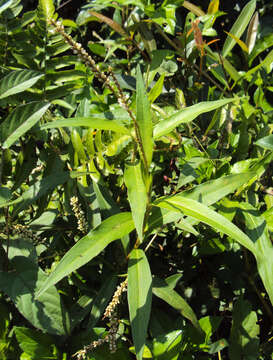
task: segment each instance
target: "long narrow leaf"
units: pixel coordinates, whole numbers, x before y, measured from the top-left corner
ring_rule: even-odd
[[[2,143],[2,148],[8,148],[12,145],[23,135],[37,123],[49,107],[51,103],[45,102],[34,102],[19,106],[2,122],[0,129],[0,139]]]
[[[136,120],[138,124],[143,148],[146,158],[148,167],[151,163],[153,151],[153,139],[152,134],[153,130],[152,125],[152,120],[150,110],[150,106],[148,98],[145,89],[140,69],[138,66],[137,70],[136,105]]]
[[[247,27],[254,12],[256,7],[256,0],[252,0],[246,5],[240,13],[239,17],[237,19],[229,32],[234,35],[239,39]],[[223,49],[222,56],[225,58],[236,44],[236,42],[233,38],[229,37],[228,36],[224,44]]]
[[[164,135],[166,135],[176,128],[179,125],[183,123],[187,123],[192,121],[198,116],[204,113],[214,110],[231,102],[239,100],[236,98],[231,98],[229,99],[225,99],[214,101],[202,102],[192,106],[183,109],[178,111],[165,120],[159,122],[154,128],[154,139],[157,139]]]
[[[105,220],[98,226],[77,242],[64,256],[54,271],[50,275],[36,296],[38,297],[43,293],[51,286],[55,284],[66,276],[91,260],[96,256],[111,242],[122,237],[131,232],[134,228],[132,217],[130,212],[126,212],[117,214],[110,217]]]
[[[37,82],[40,78],[44,76],[45,75],[38,72],[30,70],[17,70],[19,71],[14,71],[10,73],[2,79],[1,78],[0,89],[0,99],[19,93],[29,88]]]
[[[130,319],[137,360],[142,360],[142,358],[150,315],[152,296],[152,279],[148,261],[143,250],[138,249],[134,249],[130,255],[128,271],[128,300]]]
[[[80,127],[78,126],[89,127],[95,129],[106,130],[110,130],[124,134],[130,134],[129,130],[125,127],[114,120],[108,120],[104,118],[99,117],[101,116],[94,115],[94,117],[77,117],[65,119],[57,120],[53,122],[48,123],[41,126],[41,129],[57,128],[64,127],[69,127],[73,126]]]
[[[249,250],[253,253],[255,252],[255,248],[253,243],[247,235],[243,233],[240,229],[227,219],[221,215],[214,211],[208,207],[194,200],[182,197],[176,198],[166,198],[162,201],[158,201],[153,204],[156,206],[166,208],[173,211],[182,211],[186,215],[190,216],[206,224],[211,226],[214,230],[219,231],[226,234],[238,242]]]
[[[146,188],[144,183],[142,174],[141,163],[139,162],[133,165],[129,164],[126,164],[124,175],[125,184],[128,190],[128,198],[130,205],[136,229],[139,237],[142,242],[143,238],[143,228],[144,218],[146,210],[148,198],[147,197]]]
[[[204,183],[194,187],[193,189],[185,191],[181,193],[182,197],[186,197],[200,202],[206,205],[211,205],[215,203],[229,194],[234,192],[236,190],[241,186],[247,183],[256,173],[250,171],[243,173],[230,175],[219,178],[214,180],[210,180]],[[179,194],[174,196],[179,198]]]
[[[194,187],[194,188],[171,197],[175,199],[184,198],[189,198],[200,202],[206,205],[211,205],[215,203],[248,182],[256,173],[250,172],[245,173],[230,175],[217,179],[209,181]],[[150,232],[159,227],[171,222],[176,222],[181,219],[178,213],[161,208],[160,210],[153,207],[151,217],[150,215],[148,223],[149,226],[148,231]],[[187,231],[191,232],[196,234],[196,230],[191,227],[192,223],[188,223],[190,224],[186,224],[188,226]],[[157,200],[160,201],[165,200],[165,196]],[[181,224],[185,226],[185,223],[185,222]]]

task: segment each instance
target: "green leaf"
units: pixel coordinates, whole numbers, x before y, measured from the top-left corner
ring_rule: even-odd
[[[40,360],[38,359],[44,360],[57,359],[57,357],[53,355],[52,351],[53,339],[52,337],[46,334],[41,334],[43,333],[28,328],[15,326],[14,329],[17,340],[20,347],[24,352],[31,356],[32,360]]]
[[[229,99],[224,99],[213,101],[202,102],[180,110],[175,113],[168,118],[159,122],[154,128],[154,139],[157,139],[164,135],[167,135],[179,125],[183,123],[187,123],[192,121],[198,116],[204,113],[214,110],[231,102],[239,100],[236,98],[231,98]]]
[[[224,32],[233,39],[241,48],[241,49],[247,53],[249,52],[248,46],[241,40],[233,34],[226,31]]]
[[[150,110],[150,106],[148,98],[145,89],[140,68],[138,65],[137,72],[137,76],[136,99],[136,119],[139,129],[142,144],[145,156],[147,161],[147,165],[150,166],[152,160],[153,148],[153,139],[152,135],[153,131],[152,120]]]
[[[247,27],[252,17],[256,7],[256,0],[251,0],[253,1],[248,2],[245,7],[241,11],[239,16],[233,25],[230,31],[230,33],[234,35],[239,39]],[[236,44],[236,40],[230,37],[227,37],[223,47],[222,56],[225,58]]]
[[[153,232],[153,231],[157,231],[159,229],[164,225],[172,222],[176,222],[180,220],[183,216],[180,214],[176,212],[170,211],[166,209],[162,208],[152,207],[151,212],[151,213],[148,218],[148,229],[146,233],[146,235]]]
[[[133,165],[126,163],[125,167],[124,178],[125,184],[128,190],[128,199],[131,207],[132,215],[135,225],[140,241],[144,240],[143,239],[143,229],[144,219],[146,211],[148,199],[145,185],[143,180],[142,167],[141,161]]]
[[[148,261],[143,250],[138,249],[134,249],[130,255],[128,267],[128,300],[130,319],[131,326],[136,355],[137,360],[142,360],[142,358],[150,315],[152,298],[152,279]]]
[[[253,61],[259,54],[273,46],[273,33],[269,33],[260,39],[256,41],[255,46],[252,51],[249,60],[249,65],[251,65]]]
[[[0,208],[8,205],[5,205],[8,203],[12,196],[12,192],[8,188],[1,186],[0,191]]]
[[[30,70],[17,70],[19,71],[14,71],[8,74],[8,75],[1,79],[0,90],[0,99],[22,92],[27,89],[29,88],[37,82],[40,78],[44,76],[45,75],[38,72]]]
[[[53,16],[55,9],[54,10],[54,5],[52,0],[39,0],[39,10],[41,10],[43,14],[44,18],[45,16],[46,21],[49,21]]]
[[[205,316],[199,320],[199,323],[201,327],[205,334],[205,343],[208,344],[212,335],[218,328],[222,320],[222,318],[218,316]]]
[[[255,247],[253,254],[256,258],[258,270],[260,276],[263,282],[265,288],[273,306],[273,289],[272,285],[273,273],[273,247],[268,231],[265,220],[261,215],[261,213],[248,203],[240,203],[239,208],[241,209],[246,222],[246,232],[253,242]]]
[[[51,334],[60,335],[64,335],[68,333],[65,317],[65,309],[62,305],[60,296],[55,287],[50,288],[41,296],[39,300],[34,300],[34,294],[44,282],[47,276],[37,264],[37,255],[34,247],[30,241],[26,241],[21,238],[12,241],[9,246],[9,257],[12,270],[8,272],[0,271],[0,288],[5,294],[9,296],[20,313],[35,327]]]
[[[152,88],[151,89],[148,96],[151,104],[161,95],[164,83],[165,75],[165,73],[163,73]]]
[[[200,202],[206,205],[211,205],[215,203],[229,194],[233,192],[241,186],[247,183],[256,173],[250,171],[248,172],[225,176],[214,180],[210,180],[204,183],[194,187],[193,189],[185,191],[180,194],[173,196],[179,198],[180,196],[189,198]]]
[[[233,318],[230,338],[229,355],[230,360],[247,359],[257,359],[259,356],[259,326],[257,323],[257,314],[253,311],[251,311],[251,306],[249,302],[240,298],[235,304],[233,311]]]
[[[9,148],[13,144],[23,135],[37,123],[49,107],[51,103],[45,102],[34,102],[24,105],[18,106],[2,123],[0,127],[0,137],[2,144],[2,148]]]
[[[36,182],[27,189],[20,197],[15,200],[8,203],[8,205],[16,205],[13,210],[13,216],[15,216],[21,211],[27,208],[28,206],[36,201],[43,196],[47,194],[51,190],[55,189],[59,185],[64,183],[68,180],[70,176],[70,172],[61,172],[59,173],[50,175],[44,178],[40,181]]]
[[[215,231],[219,231],[229,236],[238,242],[249,250],[253,253],[256,251],[254,245],[248,236],[241,231],[238,227],[224,217],[201,203],[186,197],[181,196],[179,197],[166,197],[162,202],[159,198],[153,205],[161,207],[168,209],[172,211],[182,211],[184,214],[192,217],[199,221],[211,226]]]
[[[157,360],[176,360],[178,357],[180,353],[181,349],[181,344],[183,332],[182,330],[175,330],[168,333],[161,334],[154,338],[153,337],[152,348],[153,358]]]
[[[86,160],[86,155],[84,149],[84,148],[81,137],[77,129],[73,129],[71,132],[71,140],[74,150],[77,155],[79,160],[80,160],[81,164],[84,164]]]
[[[270,135],[265,137],[264,137],[260,139],[256,142],[255,143],[255,144],[260,146],[266,149],[272,150],[273,152],[273,134]]]
[[[4,3],[0,5],[0,14],[10,7],[14,2],[14,0],[8,0],[10,1],[5,1]]]
[[[181,313],[181,315],[191,321],[194,326],[201,332],[202,332],[200,325],[194,312],[185,300],[173,289],[172,285],[169,285],[166,280],[158,278],[153,278],[153,286],[152,290],[153,294],[166,302],[175,309]]]
[[[225,176],[215,180],[211,180],[196,186],[192,189],[173,196],[173,197],[178,199],[182,196],[188,198],[198,201],[206,205],[212,205],[230,193],[234,192],[238,188],[248,182],[255,174],[254,172],[246,172],[244,173]],[[152,208],[152,212],[148,220],[149,225],[148,230],[149,233],[154,230],[161,227],[166,224],[172,222],[178,222],[177,226],[195,235],[199,234],[192,226],[192,222],[186,223],[187,219],[183,219],[178,213],[162,208],[160,209]],[[161,201],[165,199],[163,196],[156,201]]]
[[[80,127],[78,126],[89,127],[95,129],[106,130],[110,130],[121,133],[122,134],[130,134],[129,130],[125,127],[114,120],[109,120],[99,116],[98,114],[97,114],[92,117],[77,117],[65,119],[58,120],[53,122],[42,125],[41,128],[42,130],[52,128],[68,127],[73,126]]]
[[[165,281],[171,289],[174,289],[177,284],[177,283],[180,279],[182,276],[182,274],[174,274],[172,275],[167,278],[165,278]]]
[[[64,256],[54,271],[50,275],[38,292],[37,297],[39,297],[50,287],[91,260],[101,252],[107,245],[131,232],[134,228],[132,217],[130,212],[124,212],[112,216],[103,221],[101,224],[92,230],[85,236],[78,241]]]

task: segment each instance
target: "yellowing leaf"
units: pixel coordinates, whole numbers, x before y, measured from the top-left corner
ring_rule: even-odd
[[[235,40],[235,41],[242,49],[244,51],[248,53],[249,51],[248,47],[247,46],[244,42],[234,35],[226,31],[224,32],[227,33],[231,38]]]

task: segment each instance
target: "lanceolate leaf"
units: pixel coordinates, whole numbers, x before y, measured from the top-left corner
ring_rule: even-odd
[[[179,125],[183,123],[187,123],[192,121],[198,116],[204,113],[214,110],[231,102],[239,100],[237,98],[232,98],[228,99],[224,99],[215,101],[202,102],[192,106],[183,109],[178,111],[172,115],[168,118],[159,122],[154,128],[153,134],[155,139],[157,139],[164,135],[167,135]]]
[[[152,296],[152,279],[149,264],[144,252],[140,249],[136,249],[131,252],[129,260],[128,277],[128,300],[130,319],[132,329],[133,339],[137,360],[142,360],[142,358],[150,315]]]
[[[77,117],[65,119],[58,120],[50,123],[45,124],[41,126],[41,129],[57,128],[64,127],[69,127],[73,126],[80,127],[78,126],[89,127],[95,129],[106,130],[110,130],[124,134],[130,134],[129,130],[125,127],[114,120],[109,120],[104,118],[100,118],[100,116],[96,115],[92,116],[94,117]]]
[[[102,223],[77,242],[64,256],[56,268],[50,275],[39,291],[37,297],[41,296],[49,287],[55,284],[66,276],[91,260],[96,256],[111,242],[122,237],[131,232],[134,228],[132,217],[130,212],[124,212],[112,216],[103,221]]]
[[[184,198],[187,198],[198,201],[206,205],[211,205],[215,203],[229,194],[233,192],[241,186],[247,183],[255,174],[254,172],[247,172],[238,174],[225,176],[221,178],[214,180],[208,181],[195,187],[192,189],[173,196],[170,198],[176,199],[183,201]],[[148,232],[149,232],[165,224],[172,222],[176,222],[180,219],[179,214],[163,208],[159,209],[152,208],[152,213],[148,220],[149,227]],[[187,231],[192,233],[196,232],[194,228],[190,228],[192,223],[187,224],[182,218],[182,226],[188,226]],[[165,197],[159,199],[156,201],[163,201]],[[166,197],[168,200],[170,197]]]
[[[170,286],[166,281],[159,278],[154,278],[153,280],[153,284],[152,291],[156,296],[160,298],[166,302],[175,309],[179,311],[181,315],[190,320],[195,327],[202,332],[199,323],[195,314],[191,307],[188,304],[173,288],[171,284]]]
[[[136,163],[138,164],[126,164],[124,176],[125,184],[128,190],[128,197],[130,205],[132,211],[132,215],[138,235],[141,241],[143,240],[143,228],[144,218],[146,210],[148,198],[147,197],[146,188],[143,179],[142,173],[141,162]]]
[[[237,19],[229,32],[234,35],[239,39],[247,27],[254,12],[256,7],[256,0],[253,0],[247,3],[247,4],[240,13],[239,17]],[[224,44],[223,49],[222,56],[225,58],[236,44],[236,40],[228,36]]]
[[[208,181],[195,187],[192,189],[181,193],[182,197],[186,197],[191,199],[196,200],[206,205],[211,205],[238,189],[241,186],[247,183],[255,174],[254,172],[248,172],[225,176],[217,179]],[[180,194],[173,196],[179,198]]]
[[[153,139],[152,134],[153,130],[152,125],[152,120],[150,110],[150,106],[144,85],[140,69],[138,66],[137,71],[137,77],[136,110],[136,120],[138,124],[141,139],[143,148],[147,162],[148,167],[151,163],[153,151]]]
[[[9,74],[2,79],[1,78],[0,89],[0,99],[19,93],[29,88],[37,82],[40,78],[44,76],[45,75],[38,72],[30,70],[17,70],[19,71],[14,71]]]
[[[157,201],[153,204],[160,207],[166,208],[173,211],[182,211],[186,215],[190,216],[206,224],[211,226],[214,230],[222,232],[226,234],[244,246],[253,253],[255,253],[255,249],[254,245],[248,236],[241,231],[238,227],[221,215],[214,211],[208,207],[194,200],[182,197],[176,198],[171,198],[173,197],[166,198],[162,201]]]
[[[23,135],[37,123],[49,107],[51,103],[45,102],[34,102],[19,106],[2,122],[0,129],[0,137],[2,144],[2,148],[9,148],[13,144]]]

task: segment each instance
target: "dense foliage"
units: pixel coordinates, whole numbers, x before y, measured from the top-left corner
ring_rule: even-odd
[[[270,5],[262,1],[238,2],[237,17],[231,17],[218,0],[199,7],[188,1],[96,0],[85,3],[72,14],[65,14],[65,6],[51,0],[40,0],[37,9],[26,11],[20,0],[0,0],[0,142],[1,152],[0,175],[0,360],[129,359],[183,360],[194,359],[272,359],[273,347],[273,246],[272,242],[273,218],[272,160],[273,156],[272,94],[273,40]]]

